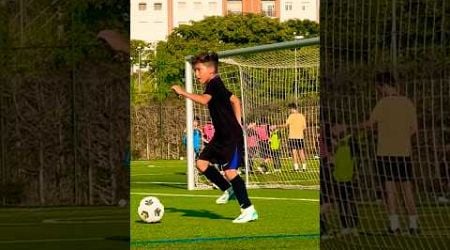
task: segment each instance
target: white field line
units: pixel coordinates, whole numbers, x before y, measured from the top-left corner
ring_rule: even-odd
[[[12,240],[0,241],[0,244],[10,244],[29,243],[40,243],[59,242],[67,242],[86,241],[103,241],[106,239],[104,238],[96,237],[93,237],[89,238],[78,238],[58,239],[45,239],[25,240]]]
[[[154,176],[165,175],[169,175],[169,174],[132,174],[131,177],[136,176]],[[170,174],[170,176],[171,175],[173,174]]]
[[[178,197],[182,197],[203,198],[217,198],[217,195],[203,195],[187,194],[183,194],[155,193],[148,193],[136,192],[132,192],[129,194],[136,195],[148,195],[163,196]],[[266,197],[252,196],[249,198],[257,200],[275,200],[296,201],[302,201],[317,202],[320,200],[318,199],[296,198],[278,197]]]
[[[130,183],[139,184],[166,184],[181,185],[187,185],[187,183],[185,182],[144,182],[146,181],[141,182],[137,181],[138,182],[132,182]]]

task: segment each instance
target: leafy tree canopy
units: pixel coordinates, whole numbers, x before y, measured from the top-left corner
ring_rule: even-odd
[[[291,20],[284,22],[271,18],[260,15],[249,14],[247,15],[233,15],[208,17],[201,21],[192,22],[190,25],[181,25],[170,34],[167,41],[158,42],[156,57],[151,63],[151,67],[156,71],[156,78],[159,83],[159,93],[166,96],[172,83],[184,83],[184,59],[186,56],[198,53],[202,51],[218,51],[236,48],[249,47],[257,45],[274,43],[293,40],[295,35],[302,35],[304,38],[318,36],[319,32],[319,25],[311,21]]]

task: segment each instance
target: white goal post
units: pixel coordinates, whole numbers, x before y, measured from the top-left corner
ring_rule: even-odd
[[[241,99],[244,124],[245,149],[245,167],[240,170],[245,176],[246,183],[250,187],[289,188],[319,188],[319,171],[317,138],[319,123],[319,37],[224,51],[218,53],[220,62],[219,74],[227,87]],[[276,130],[274,125],[284,124],[289,114],[288,103],[295,103],[298,107],[299,112],[305,114],[307,122],[307,129],[305,133],[305,148],[307,168],[305,171],[294,171],[291,167],[291,153],[287,141],[287,129]],[[209,121],[209,114],[206,107],[195,104],[190,100],[186,98],[187,177],[189,190],[211,188],[210,184],[196,171],[193,138],[194,126],[193,122],[196,117],[200,122],[200,128]],[[202,93],[204,88],[194,81],[191,61],[192,56],[187,56],[185,62],[185,88],[188,93]],[[275,132],[279,141],[278,149],[274,146],[272,136]],[[250,136],[250,129],[254,132],[254,137]]]

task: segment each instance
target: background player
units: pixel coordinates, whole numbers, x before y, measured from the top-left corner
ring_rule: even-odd
[[[409,232],[412,234],[418,234],[417,213],[413,191],[413,170],[411,160],[412,143],[411,141],[412,137],[417,131],[417,116],[415,107],[412,101],[407,97],[400,94],[398,88],[395,78],[390,72],[377,73],[375,78],[376,88],[380,94],[381,98],[373,109],[369,120],[362,124],[362,127],[367,128],[376,127],[377,131],[377,166],[381,180],[384,184],[390,225],[389,233],[400,234],[400,224],[399,217],[397,213],[397,184],[400,188],[409,218]]]
[[[306,162],[304,150],[304,144],[305,146],[304,137],[304,131],[306,128],[306,119],[304,115],[298,112],[296,103],[290,103],[288,106],[291,114],[289,116],[284,125],[279,125],[275,127],[288,127],[289,131],[288,141],[288,145],[292,152],[294,164],[294,170],[297,171],[299,170],[299,159],[301,163],[303,171],[306,171]]]

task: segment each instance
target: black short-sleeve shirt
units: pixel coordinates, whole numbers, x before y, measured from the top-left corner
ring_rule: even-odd
[[[225,86],[219,76],[216,76],[208,82],[204,93],[209,95],[212,97],[208,104],[208,107],[213,124],[215,129],[214,140],[221,142],[234,142],[238,141],[243,140],[243,134],[242,129],[235,116],[231,103],[230,98],[232,94]]]

